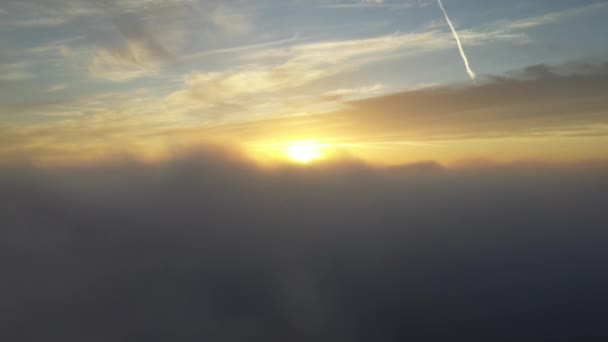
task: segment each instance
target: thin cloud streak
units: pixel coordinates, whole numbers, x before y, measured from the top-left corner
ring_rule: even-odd
[[[476,76],[475,72],[471,68],[467,56],[465,52],[457,31],[450,18],[441,0],[438,0],[438,3],[443,13],[448,24],[451,29],[458,46],[461,55],[468,73],[471,79],[475,80]]]

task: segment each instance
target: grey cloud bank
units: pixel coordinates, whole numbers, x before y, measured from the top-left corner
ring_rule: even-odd
[[[288,167],[264,170],[219,150],[203,149],[179,154],[166,163],[150,164],[124,160],[83,167],[46,169],[5,165],[0,172],[0,301],[1,339],[8,341],[287,341],[443,341],[447,340],[546,341],[585,340],[607,336],[606,317],[608,274],[605,265],[608,260],[605,205],[608,200],[608,166],[605,162],[553,165],[531,164],[477,165],[452,170],[431,162],[379,170],[351,160],[306,168]]]

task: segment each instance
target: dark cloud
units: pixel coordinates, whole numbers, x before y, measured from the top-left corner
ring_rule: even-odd
[[[350,108],[343,111],[306,116],[297,116],[252,123],[241,124],[239,129],[249,129],[252,137],[275,135],[277,128],[289,127],[285,134],[291,134],[295,131],[312,131],[317,136],[341,137],[347,139],[388,139],[417,141],[480,138],[523,137],[541,137],[578,134],[608,135],[605,127],[608,123],[608,63],[601,62],[585,63],[580,62],[558,66],[536,65],[502,76],[487,77],[474,85],[456,85],[427,88],[350,102]],[[227,127],[227,131],[235,127]]]
[[[390,130],[390,126],[402,127],[407,132],[422,139],[497,136],[524,136],[538,134],[549,134],[557,131],[608,123],[608,103],[606,95],[608,90],[608,64],[603,64],[587,65],[592,71],[572,67],[554,67],[543,65],[531,66],[509,77],[493,78],[474,86],[454,86],[425,89],[357,102],[353,111],[345,114],[366,126],[374,125],[383,130]]]
[[[127,159],[88,166],[47,169],[4,165],[0,171],[0,339],[7,341],[403,341],[489,340],[494,341],[568,341],[607,337],[608,237],[606,231],[606,204],[608,200],[608,163],[593,162],[568,165],[518,164],[471,164],[453,170],[431,162],[381,170],[351,160],[304,168],[286,166],[263,170],[232,154],[210,148],[178,154],[169,161],[152,165]]]

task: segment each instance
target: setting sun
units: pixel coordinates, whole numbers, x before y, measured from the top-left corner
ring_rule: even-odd
[[[290,145],[286,148],[286,153],[287,157],[294,161],[301,163],[307,163],[323,158],[322,150],[322,146],[315,142],[307,141],[303,141],[301,142],[297,142]]]

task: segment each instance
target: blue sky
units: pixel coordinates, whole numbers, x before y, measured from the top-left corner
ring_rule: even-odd
[[[318,113],[344,108],[348,101],[432,86],[471,83],[450,30],[436,0],[293,0],[289,1],[199,0],[2,0],[0,6],[0,125],[11,131],[33,128],[82,125],[108,128],[118,121],[142,127],[186,127],[248,121],[306,113]],[[575,61],[602,61],[608,54],[604,36],[608,29],[608,2],[587,0],[554,1],[443,0],[461,38],[472,67],[479,77],[477,82],[536,64],[558,65]]]

